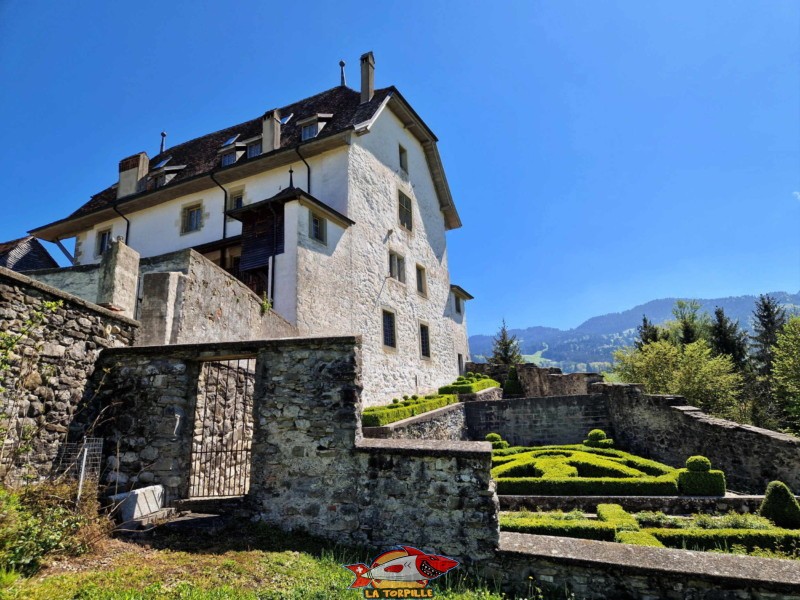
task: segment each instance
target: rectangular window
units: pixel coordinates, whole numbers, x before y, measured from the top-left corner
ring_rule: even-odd
[[[96,246],[95,255],[98,256],[104,254],[109,247],[111,242],[111,228],[105,230],[99,231],[96,235]]]
[[[454,296],[455,306],[455,310],[457,314],[461,314],[463,313],[463,309],[462,300],[459,296]]]
[[[406,174],[408,173],[408,163],[407,152],[405,148],[401,145],[399,145],[399,163],[401,171]]]
[[[417,289],[418,293],[424,296],[427,296],[427,289],[426,272],[424,268],[417,264],[416,269],[416,279]]]
[[[184,208],[182,214],[182,233],[186,233],[198,231],[202,228],[202,206],[198,205]]]
[[[389,257],[389,276],[405,284],[405,264],[404,257],[394,252],[390,252]]]
[[[327,240],[327,223],[325,219],[311,212],[309,222],[309,236],[313,239],[325,244]]]
[[[396,348],[396,340],[395,317],[394,313],[384,310],[382,314],[383,316],[383,345],[389,347]]]
[[[232,193],[230,200],[230,209],[235,209],[242,208],[243,204],[243,200],[244,194],[242,191]]]
[[[426,358],[430,358],[431,354],[430,349],[430,344],[429,327],[424,324],[420,324],[420,350],[422,357]]]
[[[410,231],[412,231],[413,224],[412,207],[411,199],[400,191],[399,194],[399,219],[401,226]]]
[[[262,145],[261,141],[260,141],[249,144],[247,147],[247,158],[252,158],[261,155],[262,151]]]
[[[457,354],[458,370],[458,374],[463,376],[464,372],[464,360],[463,355],[459,353],[460,354]]]
[[[301,142],[316,137],[318,130],[318,124],[316,122],[303,126],[301,132]]]
[[[222,155],[221,164],[223,167],[231,165],[235,163],[236,159],[236,152],[229,152]]]

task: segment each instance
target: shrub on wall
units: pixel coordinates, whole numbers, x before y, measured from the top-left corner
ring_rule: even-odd
[[[469,372],[464,376],[460,376],[452,384],[445,386],[439,388],[439,394],[466,394],[473,393],[494,387],[501,387],[498,382],[484,375]]]
[[[665,546],[655,537],[649,533],[641,531],[627,531],[623,530],[616,533],[615,542],[641,546],[659,547],[663,548]]]
[[[778,481],[773,481],[768,484],[764,498],[758,512],[762,516],[770,520],[778,526],[788,528],[800,528],[800,505],[788,486],[782,482]]]
[[[511,365],[508,375],[503,387],[504,396],[519,396],[523,394],[523,390],[518,378],[516,366]]]
[[[442,394],[437,396],[427,396],[423,398],[415,397],[406,397],[401,401],[397,399],[388,405],[366,408],[362,415],[362,426],[367,427],[373,427],[382,426],[458,402],[458,397],[451,394]]]
[[[731,529],[693,529],[647,529],[643,531],[652,535],[667,547],[674,548],[696,550],[725,550],[730,549],[735,545],[745,547],[749,552],[756,548],[767,549],[792,548],[800,545],[800,531],[795,531],[783,529],[761,530]]]

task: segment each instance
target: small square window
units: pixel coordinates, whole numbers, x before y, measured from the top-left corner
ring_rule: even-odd
[[[413,224],[412,207],[411,199],[400,191],[398,204],[399,208],[399,219],[401,226],[410,231],[412,231]]]
[[[223,167],[231,165],[236,162],[236,152],[229,152],[222,155],[221,164]]]
[[[382,312],[383,330],[383,345],[392,348],[396,348],[397,344],[396,337],[395,314],[389,311],[385,310]]]
[[[408,173],[408,161],[407,152],[405,148],[401,145],[399,145],[399,163],[401,171],[406,174]]]
[[[247,158],[252,158],[261,155],[262,151],[262,145],[261,141],[260,141],[249,144],[247,147]]]
[[[429,329],[428,325],[420,324],[419,330],[420,334],[420,351],[423,358],[431,358],[430,343],[430,338]]]
[[[202,228],[202,222],[203,218],[201,205],[192,206],[184,208],[182,212],[182,233],[186,233],[198,231]]]
[[[309,237],[324,244],[327,242],[327,220],[311,212],[309,222]]]
[[[301,132],[301,141],[305,141],[314,138],[318,133],[318,122],[314,122],[303,126]]]
[[[243,200],[244,194],[241,190],[233,193],[230,198],[229,204],[231,210],[241,208],[243,207]]]
[[[455,306],[455,310],[457,314],[463,314],[463,302],[460,296],[454,296]]]
[[[426,272],[424,268],[420,265],[416,265],[416,279],[417,289],[418,293],[423,296],[427,296],[427,289]]]
[[[394,252],[390,252],[389,257],[389,276],[404,284],[405,282],[405,262],[404,257]]]
[[[111,242],[111,234],[112,230],[110,228],[105,230],[99,231],[96,235],[96,243],[95,256],[101,256],[106,252],[110,246]]]

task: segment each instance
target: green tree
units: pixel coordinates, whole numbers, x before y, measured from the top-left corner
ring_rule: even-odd
[[[642,324],[637,329],[638,336],[634,343],[637,349],[641,349],[646,344],[668,338],[668,334],[648,319],[646,315],[643,315]]]
[[[614,353],[615,362],[613,371],[623,382],[643,384],[646,393],[682,395],[689,403],[716,415],[741,420],[743,417],[738,395],[742,382],[741,376],[737,373],[730,356],[714,356],[707,342],[702,339],[679,347],[665,340],[650,343],[639,349],[628,347]]]
[[[768,295],[760,295],[755,307],[753,315],[754,319],[753,328],[754,333],[751,337],[753,345],[753,359],[756,372],[763,377],[768,378],[772,374],[773,350],[777,342],[778,334],[786,323],[786,311],[775,298]]]
[[[706,312],[700,312],[700,305],[698,301],[694,300],[677,300],[672,310],[677,326],[677,337],[676,342],[681,345],[686,345],[708,337],[710,326],[710,320]]]
[[[497,335],[494,339],[493,344],[492,356],[489,360],[489,363],[509,365],[515,365],[522,362],[522,357],[519,342],[515,335],[510,335],[504,319]]]
[[[778,334],[776,343],[773,349],[773,388],[781,406],[788,416],[791,428],[800,434],[800,316],[792,316]]]
[[[730,356],[738,371],[743,372],[746,366],[748,351],[748,335],[740,329],[738,321],[733,321],[725,315],[723,307],[716,307],[710,327],[709,341],[711,348],[715,355],[725,355]]]

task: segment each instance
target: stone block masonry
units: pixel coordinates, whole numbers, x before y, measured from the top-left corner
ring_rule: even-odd
[[[589,431],[596,428],[603,429],[612,438],[614,431],[604,396],[599,394],[594,395],[528,398],[470,402],[465,404],[466,418],[469,439],[484,439],[487,433],[497,433],[512,445],[527,445],[574,444],[583,442]]]
[[[592,392],[600,392],[605,396],[614,431],[617,445],[636,454],[681,467],[689,456],[700,454],[710,458],[714,467],[724,470],[729,489],[751,493],[763,493],[768,483],[773,480],[783,481],[796,493],[800,493],[800,438],[793,436],[713,417],[694,407],[687,406],[684,398],[676,396],[652,396],[644,394],[639,386],[620,384],[596,384],[592,386]]]
[[[7,482],[38,480],[49,474],[61,445],[66,439],[70,426],[77,414],[86,383],[95,371],[95,359],[103,348],[133,345],[138,323],[67,293],[0,267],[0,333],[3,337],[0,346],[0,361],[7,361],[8,370],[0,373],[0,402],[3,408],[3,442],[0,466]],[[56,310],[48,310],[45,302],[62,302]]]
[[[464,403],[456,403],[380,427],[365,427],[362,430],[365,438],[384,438],[451,440],[467,440],[467,434]]]
[[[498,541],[497,499],[490,474],[492,446],[485,442],[413,440],[365,440],[361,438],[360,340],[353,337],[328,337],[108,350],[101,355],[99,366],[109,370],[100,389],[86,392],[91,401],[83,420],[87,425],[103,415],[97,433],[106,438],[106,480],[120,490],[152,484],[163,484],[168,502],[192,497],[193,441],[197,429],[224,427],[224,416],[212,423],[197,413],[197,394],[203,390],[201,362],[240,357],[255,357],[251,455],[247,503],[254,518],[287,530],[304,530],[343,544],[379,547],[403,543],[454,556],[469,563],[491,557]],[[227,415],[227,403],[220,410]]]

